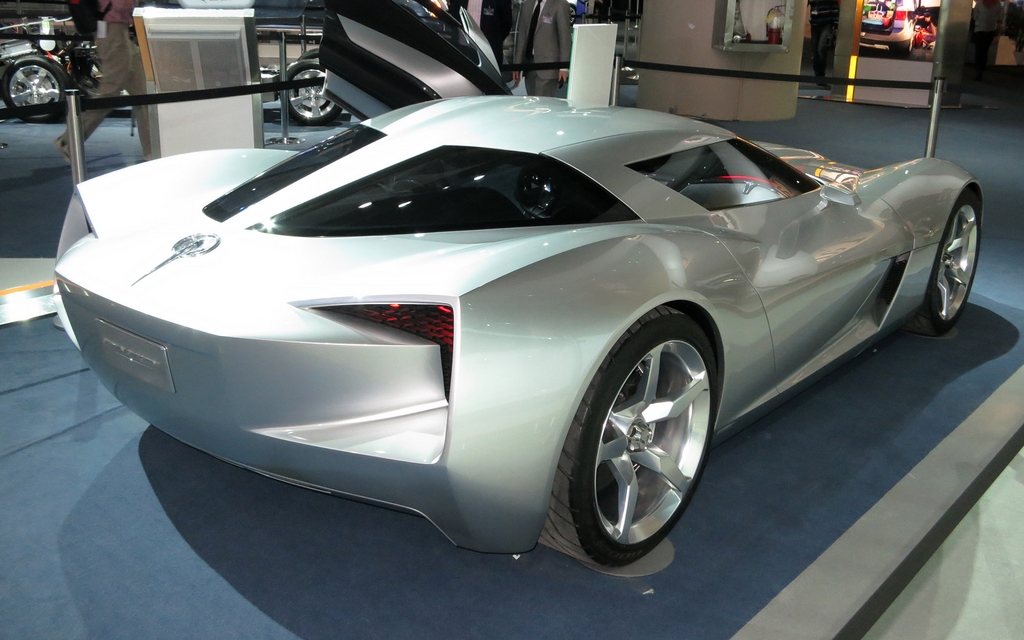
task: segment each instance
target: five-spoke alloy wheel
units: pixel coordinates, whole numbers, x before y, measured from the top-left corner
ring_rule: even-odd
[[[910,331],[926,335],[937,336],[949,332],[959,319],[965,307],[974,280],[980,247],[980,228],[982,205],[980,198],[969,189],[961,193],[951,212],[938,247],[924,303],[916,315],[909,320],[907,327]]]
[[[543,537],[547,543],[593,564],[619,566],[635,561],[653,549],[672,528],[692,496],[706,460],[714,423],[718,385],[714,354],[706,334],[692,318],[661,306],[642,317],[615,345],[592,382],[570,428],[557,473],[548,520]]]

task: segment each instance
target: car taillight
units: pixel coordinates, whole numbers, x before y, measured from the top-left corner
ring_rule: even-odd
[[[454,313],[449,305],[391,303],[387,304],[342,305],[325,308],[323,310],[380,324],[415,335],[435,343],[440,347],[442,368],[446,397],[449,393],[453,355],[454,335]]]
[[[907,18],[907,14],[906,10],[897,10],[894,17],[896,21],[905,21]]]

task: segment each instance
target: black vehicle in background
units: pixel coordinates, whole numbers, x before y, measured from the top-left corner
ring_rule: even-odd
[[[20,107],[58,102],[63,99],[63,91],[67,88],[77,88],[86,96],[92,96],[98,88],[101,76],[94,43],[61,39],[64,33],[57,30],[52,39],[39,41],[14,39],[0,39],[0,96],[7,107]],[[52,25],[54,21],[45,20],[0,30],[0,37],[16,37],[20,32],[39,36],[42,25]],[[29,122],[49,122],[60,118],[59,114],[43,114],[22,118]]]

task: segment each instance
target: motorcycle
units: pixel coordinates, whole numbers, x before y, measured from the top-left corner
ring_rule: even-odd
[[[62,34],[52,32],[52,21],[43,20],[39,22],[17,25],[7,29],[17,29],[16,33],[30,33],[36,35],[54,35],[52,40],[33,41],[16,39],[0,40],[0,96],[6,105],[11,108],[53,103],[62,101],[65,88],[77,88],[86,96],[94,96],[98,89],[101,75],[94,44],[90,42],[71,42],[60,39]],[[25,122],[51,122],[60,118],[60,113],[22,117]]]

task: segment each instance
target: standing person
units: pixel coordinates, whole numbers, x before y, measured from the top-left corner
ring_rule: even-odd
[[[96,97],[118,96],[125,89],[132,95],[146,94],[146,82],[139,48],[132,29],[133,21],[134,0],[99,0],[101,19],[97,26],[96,46],[102,76]],[[152,157],[148,107],[134,107],[144,159],[148,161]],[[111,110],[89,110],[82,113],[81,123],[84,140],[91,135]],[[53,142],[65,158],[70,162],[70,155],[67,130]]]
[[[1001,30],[1003,15],[1003,8],[1001,0],[977,0],[973,10],[974,30],[973,38],[975,53],[976,80],[981,80],[987,66],[990,46]]]
[[[809,12],[809,19],[811,26],[812,67],[819,86],[828,88],[823,79],[826,72],[827,55],[830,41],[830,34],[834,31],[839,19],[839,0],[808,0]]]
[[[450,12],[458,18],[460,8],[466,8],[488,40],[499,66],[504,63],[503,44],[510,32],[513,24],[512,4],[511,0],[453,0],[450,4]]]
[[[524,0],[520,10],[517,26],[518,35],[513,59],[516,64],[568,61],[571,53],[571,32],[569,7],[564,0]],[[530,71],[525,72],[526,91],[529,95],[542,96],[554,96],[559,85],[568,79],[568,69],[554,70]],[[517,71],[513,71],[513,80],[518,83],[522,74]]]

